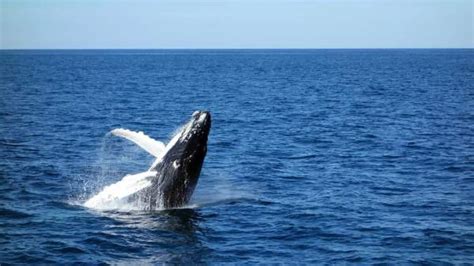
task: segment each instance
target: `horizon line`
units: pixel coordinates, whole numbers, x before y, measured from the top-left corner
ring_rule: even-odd
[[[321,47],[317,48],[311,47],[304,48],[300,47],[271,48],[260,47],[252,48],[225,48],[221,47],[215,48],[216,47],[203,48],[185,48],[180,47],[176,48],[0,48],[0,51],[38,51],[45,50],[43,51],[54,50],[418,50],[427,50],[458,49],[474,49],[474,47],[337,47],[327,48]]]

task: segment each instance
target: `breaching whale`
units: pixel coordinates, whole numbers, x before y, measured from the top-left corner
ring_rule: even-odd
[[[141,132],[136,132],[125,129],[115,129],[110,133],[132,141],[152,155],[157,158],[147,172],[131,175],[127,175],[120,181],[107,187],[102,191],[83,204],[87,207],[100,209],[123,203],[131,203],[141,209],[150,210],[181,207],[189,202],[197,183],[207,150],[207,143],[211,125],[211,114],[206,111],[197,111],[192,114],[192,117],[170,141],[167,145],[153,139]]]

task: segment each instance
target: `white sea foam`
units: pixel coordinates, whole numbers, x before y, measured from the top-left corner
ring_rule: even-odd
[[[121,181],[105,187],[102,191],[85,202],[83,206],[90,208],[103,210],[120,209],[136,209],[138,203],[130,202],[127,197],[151,185],[149,177],[156,175],[156,172],[150,171],[139,173],[139,174],[125,176]]]

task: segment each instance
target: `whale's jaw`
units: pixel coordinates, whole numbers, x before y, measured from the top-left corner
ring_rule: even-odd
[[[179,136],[174,143],[170,143],[171,147],[167,147],[167,151],[160,161],[152,170],[157,172],[156,177],[152,178],[152,185],[141,192],[141,198],[145,200],[147,207],[151,210],[159,208],[175,208],[184,206],[188,203],[197,184],[207,150],[207,143],[211,125],[211,117],[209,112],[201,111],[196,111],[189,122],[185,126]]]

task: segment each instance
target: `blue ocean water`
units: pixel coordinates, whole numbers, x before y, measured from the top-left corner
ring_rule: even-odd
[[[472,50],[88,50],[0,51],[0,263],[221,263],[225,262],[242,263],[473,263],[474,256],[474,54]],[[210,110],[213,120],[206,160],[192,203],[188,208],[153,212],[94,211],[80,205],[89,197],[128,173],[138,173],[148,168],[154,159],[132,144],[106,134],[112,129],[119,127],[142,131],[165,142],[198,109]]]

